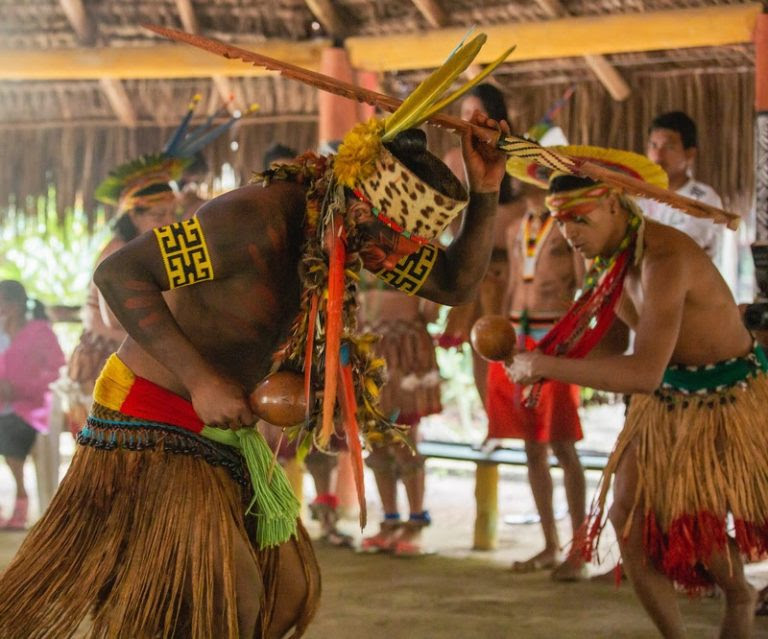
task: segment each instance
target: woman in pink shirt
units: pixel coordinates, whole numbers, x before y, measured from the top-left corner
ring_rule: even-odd
[[[59,369],[64,364],[65,359],[56,337],[47,320],[43,306],[39,301],[29,299],[22,284],[14,280],[0,281],[0,326],[10,339],[10,344],[0,355],[0,450],[12,472],[16,487],[16,501],[11,519],[0,519],[0,529],[24,529],[27,520],[28,500],[23,481],[23,465],[38,432],[47,433],[51,395],[49,384],[57,378]]]

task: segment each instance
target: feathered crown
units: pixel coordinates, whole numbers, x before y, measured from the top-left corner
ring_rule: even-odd
[[[550,147],[550,150],[576,160],[587,161],[611,171],[631,177],[656,187],[667,188],[668,182],[668,176],[661,167],[644,156],[630,151],[583,145],[570,145],[568,146]],[[518,179],[535,185],[546,190],[553,178],[568,173],[558,171],[542,166],[535,161],[519,157],[510,157],[507,162],[507,172]]]
[[[204,124],[189,132],[189,125],[195,109],[201,98],[201,94],[196,94],[191,101],[180,123],[160,153],[142,155],[123,164],[112,170],[109,174],[95,190],[95,198],[104,203],[118,206],[120,212],[138,206],[147,206],[167,200],[172,199],[173,195],[169,183],[179,179],[183,171],[193,160],[196,153],[226,131],[244,115],[257,110],[259,105],[251,105],[244,113],[236,110],[226,122],[214,126],[214,121],[226,112],[229,100],[217,111],[208,117]],[[167,185],[167,189],[150,189],[154,185]]]
[[[162,153],[169,156],[184,158],[192,158],[197,152],[224,133],[243,117],[258,110],[259,104],[251,104],[244,113],[239,110],[234,111],[229,119],[214,127],[214,121],[225,114],[234,96],[231,96],[217,111],[210,115],[202,125],[193,130],[188,132],[189,124],[196,108],[202,97],[199,93],[192,98],[187,111],[182,120],[164,147]]]

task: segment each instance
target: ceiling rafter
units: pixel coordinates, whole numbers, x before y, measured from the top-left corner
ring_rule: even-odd
[[[631,92],[629,85],[606,57],[600,54],[592,54],[583,56],[586,63],[615,101],[622,101],[628,98]],[[549,18],[556,19],[568,16],[569,12],[560,0],[535,0],[537,4]]]
[[[175,0],[176,7],[184,30],[190,33],[198,34],[200,32],[199,23],[194,7],[191,0]],[[212,82],[220,98],[225,104],[227,109],[230,113],[234,113],[236,109],[234,102],[231,98],[233,94],[233,89],[231,81],[224,75],[216,74],[211,76]]]
[[[106,97],[122,125],[130,127],[135,127],[138,121],[137,115],[130,99],[121,80],[113,78],[102,78],[98,80],[102,91]]]
[[[323,27],[326,33],[334,39],[338,39],[342,40],[349,34],[350,30],[348,25],[331,0],[305,0],[305,4]]]
[[[59,0],[59,3],[67,19],[82,45],[89,46],[95,44],[96,34],[96,29],[95,25],[82,1],[83,0]]]
[[[438,0],[410,0],[432,27],[436,28],[445,27],[448,23],[448,19],[446,13],[437,1]]]

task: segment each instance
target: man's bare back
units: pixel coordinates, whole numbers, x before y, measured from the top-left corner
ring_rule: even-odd
[[[301,221],[304,214],[303,190],[295,185],[278,183],[265,190],[258,186],[249,186],[212,200],[197,213],[207,236],[217,238],[209,248],[215,261],[225,253],[235,272],[211,282],[164,292],[163,297],[180,328],[201,355],[222,374],[232,378],[245,388],[251,388],[268,372],[274,347],[284,338],[298,310],[300,286],[297,262],[302,240]],[[177,377],[128,337],[119,350],[118,355],[136,374],[186,397],[190,394]],[[141,295],[136,295],[136,308],[141,308]],[[151,235],[143,240],[156,242]]]

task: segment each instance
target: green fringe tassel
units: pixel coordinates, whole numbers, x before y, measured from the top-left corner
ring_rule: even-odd
[[[296,536],[300,505],[281,466],[277,464],[272,464],[273,453],[261,433],[252,428],[242,428],[235,431],[206,426],[201,431],[202,435],[214,441],[239,449],[245,460],[251,479],[254,496],[245,513],[254,516],[258,519],[257,540],[261,549],[281,544]]]

